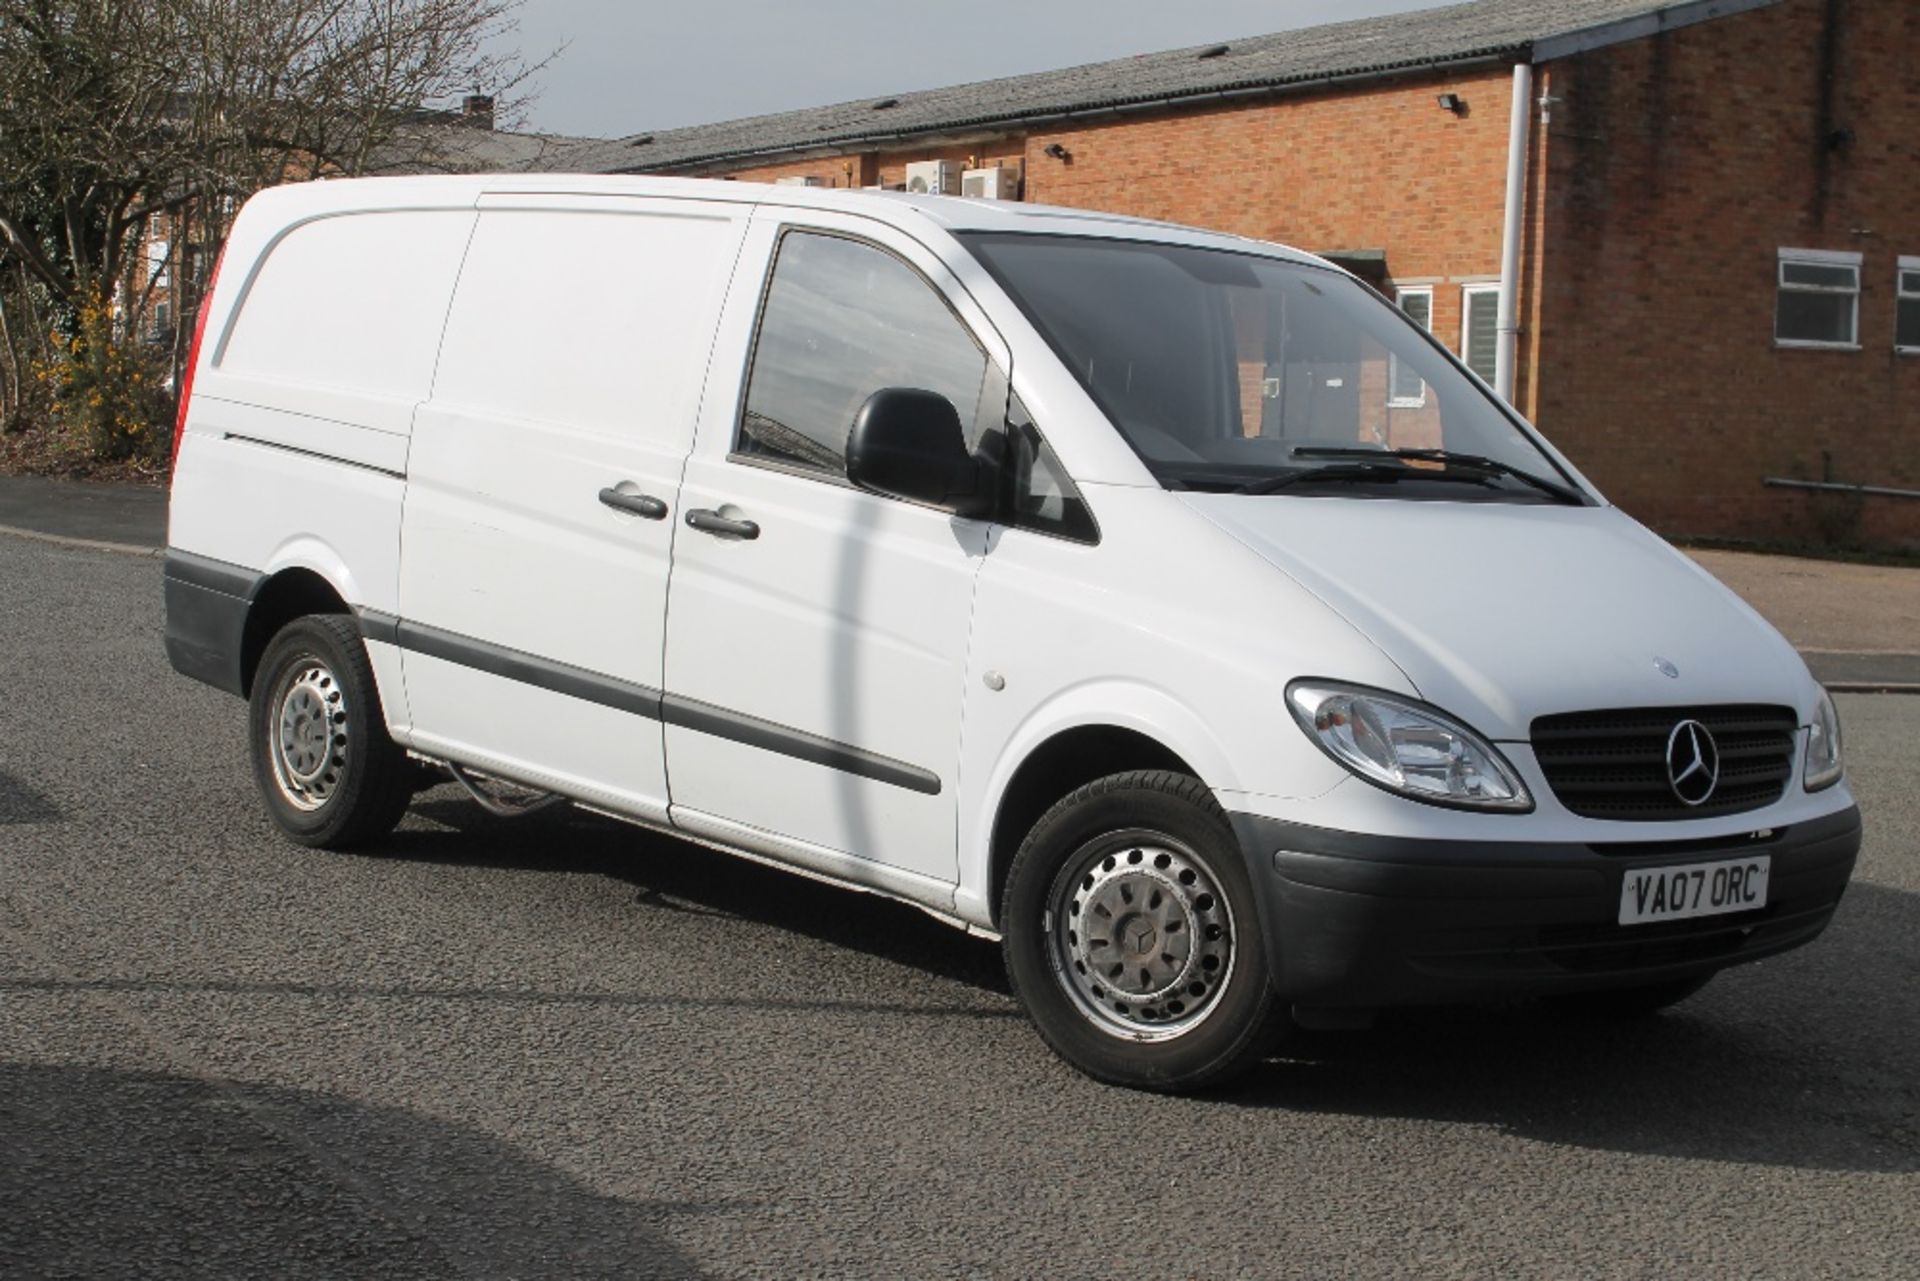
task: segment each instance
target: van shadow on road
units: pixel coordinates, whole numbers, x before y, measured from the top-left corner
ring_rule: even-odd
[[[451,790],[418,798],[410,811],[442,829],[402,828],[378,847],[378,856],[466,866],[507,867],[602,875],[634,886],[644,904],[664,911],[749,920],[850,951],[871,955],[988,993],[1011,996],[997,947],[939,923],[913,907],[875,895],[857,893],[565,806],[516,820],[497,820]]]
[[[1920,1012],[1910,998],[1913,940],[1920,937],[1920,896],[1856,882],[1834,926],[1794,961],[1767,962],[1764,974],[1733,970],[1690,1001],[1656,1017],[1628,1020],[1573,1016],[1531,1003],[1389,1011],[1367,1032],[1296,1032],[1253,1074],[1208,1096],[1168,1106],[1253,1108],[1476,1125],[1545,1142],[1603,1151],[1816,1169],[1920,1173],[1920,1089],[1907,1065],[1920,1053]],[[441,830],[403,829],[380,848],[379,857],[603,875],[637,888],[641,902],[662,909],[755,922],[1004,997],[1009,993],[996,949],[892,901],[847,892],[581,812],[562,809],[512,823],[492,819],[462,800],[422,798],[415,810]]]
[[[532,1278],[697,1276],[694,1265],[661,1240],[660,1227],[674,1217],[720,1209],[691,1203],[638,1204],[605,1197],[491,1135],[410,1112],[319,1093],[151,1073],[0,1063],[0,1207],[0,1270],[23,1276],[301,1277],[498,1275]]]
[[[1737,969],[1722,975],[1701,994],[1654,1017],[1576,1016],[1533,1003],[1388,1011],[1370,1033],[1305,1035],[1286,1045],[1271,1071],[1251,1077],[1231,1092],[1235,1105],[1473,1125],[1556,1145],[1673,1158],[1840,1171],[1920,1174],[1920,1085],[1911,1069],[1917,1034],[1903,965],[1883,952],[1876,963],[1856,964],[1838,928],[1809,946],[1834,950],[1824,959],[1836,982],[1891,1002],[1862,1001],[1879,1016],[1834,1013],[1819,969],[1774,964],[1759,974]],[[1920,898],[1880,887],[1856,884],[1849,896],[1896,906],[1909,936],[1920,927]]]

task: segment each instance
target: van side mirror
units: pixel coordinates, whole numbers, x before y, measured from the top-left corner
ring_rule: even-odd
[[[968,451],[957,409],[945,396],[926,390],[896,387],[876,391],[857,412],[846,446],[847,476],[856,486],[875,493],[948,508],[963,516],[982,516],[992,511],[995,499],[992,468]]]

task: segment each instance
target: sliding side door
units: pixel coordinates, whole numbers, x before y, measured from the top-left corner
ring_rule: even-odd
[[[664,612],[682,469],[692,440],[717,317],[746,224],[746,208],[725,203],[617,198],[485,197],[454,298],[431,399],[416,415],[403,523],[400,618],[393,624],[404,652],[416,747],[646,818],[665,819],[666,794],[660,714]]]

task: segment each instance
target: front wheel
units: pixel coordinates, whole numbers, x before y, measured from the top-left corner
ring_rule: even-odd
[[[337,615],[310,615],[291,622],[274,637],[263,656],[251,691],[249,748],[256,780],[271,815],[281,830],[298,843],[330,849],[350,848],[383,837],[397,824],[411,798],[413,778],[404,753],[388,736],[366,648],[351,620]]]
[[[1224,1080],[1255,1062],[1286,1020],[1271,994],[1270,975],[1246,863],[1224,814],[1202,782],[1184,775],[1157,771],[1116,774],[1084,786],[1054,805],[1033,827],[1010,867],[1002,908],[1003,945],[1010,981],[1047,1043],[1068,1062],[1095,1078],[1118,1085],[1170,1092],[1193,1090]]]

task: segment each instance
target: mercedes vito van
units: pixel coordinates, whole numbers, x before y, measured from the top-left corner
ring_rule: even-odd
[[[507,785],[911,904],[1003,943],[1010,980],[1048,1045],[1101,1080],[1189,1090],[1244,1068],[1286,1026],[1394,1005],[1539,995],[1623,1010],[1677,1002],[1721,969],[1811,941],[1835,912],[1861,841],[1833,705],[1790,646],[1727,590],[1620,511],[1417,324],[1352,276],[1306,253],[1183,227],[996,202],[711,182],[542,176],[331,181],[266,191],[239,215],[199,325],[178,434],[165,576],[166,648],[177,670],[249,700],[251,762],[269,815],[298,843],[378,846],[432,765],[498,804]]]

